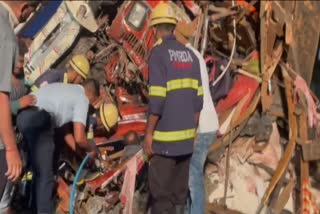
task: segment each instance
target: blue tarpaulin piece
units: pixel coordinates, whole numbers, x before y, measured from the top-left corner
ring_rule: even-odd
[[[26,24],[21,30],[18,35],[18,36],[28,38],[33,38],[43,27],[50,19],[54,14],[56,12],[62,1],[63,0],[52,0],[54,1],[49,1],[43,2],[41,7],[34,15]]]

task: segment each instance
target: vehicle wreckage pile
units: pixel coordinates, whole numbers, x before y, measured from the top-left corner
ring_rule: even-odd
[[[181,0],[172,2],[182,19],[188,22],[199,16],[192,43],[204,55],[209,74],[212,97],[219,115],[220,129],[219,137],[209,150],[208,163],[205,170],[208,205],[208,213],[319,213],[320,201],[320,179],[316,161],[320,160],[318,100],[309,88],[316,56],[320,31],[316,22],[320,9],[320,3],[316,1],[216,1],[185,1]],[[29,21],[29,27],[45,14],[51,13],[50,19],[42,21],[44,26],[29,39],[24,40],[30,43],[25,65],[26,79],[31,82],[49,68],[63,66],[74,53],[85,54],[91,61],[91,77],[99,81],[101,85],[101,98],[116,103],[120,116],[117,128],[111,134],[98,130],[95,134],[95,139],[101,151],[103,170],[86,169],[79,182],[75,202],[75,213],[146,213],[148,194],[144,159],[138,143],[123,143],[124,136],[132,131],[142,136],[145,128],[148,99],[148,72],[147,59],[154,42],[152,31],[148,30],[150,11],[160,2],[147,0],[143,1],[60,1],[44,3]],[[67,152],[61,160],[58,179],[58,213],[67,213],[69,208],[71,185],[80,162]],[[18,35],[24,37],[32,31],[26,25],[20,29]]]

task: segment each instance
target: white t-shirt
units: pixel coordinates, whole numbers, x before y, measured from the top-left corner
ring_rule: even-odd
[[[53,83],[42,87],[40,89],[33,93],[37,98],[37,102],[36,106],[48,112],[52,117],[55,127],[60,127],[67,123],[72,122],[81,122],[85,127],[86,123],[89,104],[88,99],[85,94],[84,89],[81,85],[70,84],[60,83]]]
[[[198,133],[203,133],[214,132],[218,130],[219,126],[218,118],[212,99],[209,87],[209,79],[207,71],[206,64],[201,54],[189,43],[185,46],[192,50],[199,60],[201,73],[201,77],[203,89],[203,107],[200,113],[199,124],[198,129]]]

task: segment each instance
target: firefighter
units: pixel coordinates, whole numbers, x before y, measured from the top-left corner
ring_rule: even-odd
[[[54,159],[54,151],[55,147],[53,134],[56,128],[60,128],[71,122],[73,123],[73,132],[71,141],[75,142],[72,149],[77,150],[78,146],[84,149],[88,152],[94,152],[92,145],[88,141],[85,130],[87,122],[87,117],[89,106],[88,96],[93,96],[90,84],[84,84],[84,86],[73,84],[53,83],[39,89],[34,94],[37,100],[36,107],[27,111],[22,111],[17,118],[17,125],[25,140],[27,145],[28,156],[31,162],[33,173],[33,193],[34,201],[33,205],[34,213],[43,213],[50,214],[54,213],[54,173],[53,167]],[[114,125],[114,121],[105,118],[115,116],[110,114],[108,106],[101,107],[101,122],[106,124],[109,128]],[[38,117],[35,119],[34,114]]]
[[[188,193],[188,179],[189,165],[193,148],[193,144],[200,112],[203,104],[203,95],[199,61],[192,51],[177,41],[173,33],[177,21],[174,9],[167,3],[160,3],[152,12],[150,25],[157,41],[151,51],[148,64],[149,66],[150,77],[149,82],[150,86],[149,91],[150,98],[149,103],[149,113],[143,147],[145,153],[150,157],[149,168],[149,183],[151,198],[151,214],[164,213],[184,213],[184,207]]]
[[[116,125],[118,121],[119,115],[119,113],[117,107],[112,103],[108,103],[104,102],[100,105],[99,110],[98,112],[97,110],[97,126],[103,126],[107,132],[110,132]]]
[[[203,107],[200,113],[199,124],[197,132],[197,136],[195,141],[194,150],[191,161],[190,165],[189,178],[189,187],[191,200],[191,204],[189,207],[189,211],[188,213],[192,214],[205,213],[205,198],[204,175],[203,176],[204,169],[204,165],[210,145],[214,142],[216,138],[216,134],[219,127],[218,119],[212,99],[209,87],[209,80],[207,71],[206,64],[201,54],[189,43],[188,39],[193,36],[195,31],[196,33],[198,19],[195,19],[192,23],[187,23],[183,20],[177,23],[176,27],[175,32],[176,39],[187,47],[194,52],[198,59],[200,63],[202,84],[203,86]]]
[[[35,8],[30,6],[30,1],[0,1],[0,26],[1,30],[0,37],[0,65],[1,69],[0,74],[0,116],[1,120],[0,129],[0,197],[1,199],[8,179],[14,181],[19,177],[22,169],[22,162],[16,145],[12,127],[11,115],[9,99],[9,95],[11,91],[11,76],[16,63],[17,62],[18,50],[16,39],[13,29],[21,22],[25,21]]]
[[[65,83],[79,84],[87,78],[90,68],[89,62],[85,56],[81,55],[76,55],[71,58],[68,64],[69,64],[69,68],[59,69],[53,69],[49,70],[39,77],[35,82],[35,84],[30,88],[34,92],[38,90],[42,87],[49,84],[56,83]],[[99,96],[99,85],[97,90],[95,90],[97,84],[93,83],[94,84],[86,84],[91,86],[86,88],[93,92],[87,94],[90,104],[92,104],[97,100]],[[31,109],[26,109],[23,114],[28,114],[27,111],[30,111],[29,115],[29,121],[33,121],[40,117],[41,119],[42,111],[34,111]],[[25,129],[28,129],[27,126],[33,127],[33,123],[27,123],[24,125]],[[68,145],[71,144],[67,136],[66,141]],[[86,82],[92,82],[90,79]],[[69,128],[64,127],[66,131]],[[33,118],[30,118],[32,114]]]
[[[68,83],[79,84],[83,82],[87,77],[89,73],[90,69],[90,65],[88,59],[83,55],[74,55],[70,60],[68,64],[68,68],[56,69],[51,69],[45,72],[40,76],[38,78],[32,86],[31,88],[33,92],[34,91],[43,86],[52,83],[59,82]]]

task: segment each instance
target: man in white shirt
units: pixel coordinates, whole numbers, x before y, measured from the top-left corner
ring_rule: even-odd
[[[205,198],[204,175],[204,165],[210,145],[215,141],[216,137],[216,133],[219,127],[218,118],[212,99],[209,88],[209,81],[208,74],[205,61],[200,53],[190,44],[188,40],[196,31],[196,24],[197,20],[192,21],[194,22],[188,23],[182,21],[178,22],[175,31],[175,35],[178,41],[184,44],[193,51],[199,60],[200,65],[201,77],[203,89],[203,107],[200,113],[199,123],[197,132],[197,136],[194,145],[194,150],[191,161],[190,165],[189,178],[189,186],[191,201],[189,208],[189,213],[194,214],[205,213]]]

